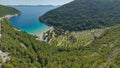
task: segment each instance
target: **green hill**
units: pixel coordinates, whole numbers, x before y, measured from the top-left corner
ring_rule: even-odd
[[[58,28],[65,29],[63,30],[76,31],[87,30],[91,29],[107,27],[112,26],[118,24],[120,24],[120,0],[74,0],[73,2],[66,4],[56,9],[52,10],[48,12],[44,15],[41,18],[40,16],[40,21],[45,22],[46,24],[54,26]]]
[[[17,10],[13,8],[5,6],[0,5],[0,17],[2,17],[6,15],[18,14],[21,13]]]
[[[55,36],[51,42],[49,43],[36,40],[36,36],[30,35],[25,32],[20,31],[12,26],[5,18],[4,20],[0,21],[1,25],[1,28],[2,38],[0,42],[0,50],[2,50],[4,52],[8,52],[11,59],[6,61],[8,62],[4,63],[2,61],[0,57],[0,61],[2,64],[2,68],[120,68],[120,41],[120,25],[107,28],[108,29],[100,29],[88,30],[80,32],[64,32],[66,33],[59,36]],[[60,42],[62,39],[62,37],[64,37],[64,41],[63,39],[62,44],[58,46],[56,43]],[[84,44],[88,42],[88,41],[92,40],[92,42],[84,46]],[[52,32],[51,35],[49,36],[52,36]]]
[[[100,37],[92,42],[92,43],[87,46],[83,47],[82,45],[80,48],[80,46],[74,49],[71,48],[73,47],[64,47],[58,48],[58,51],[61,53],[56,53],[58,54],[52,56],[55,58],[57,57],[58,60],[57,60],[53,62],[51,62],[51,64],[56,65],[58,62],[62,68],[64,67],[69,68],[69,67],[72,68],[119,68],[120,66],[120,61],[117,59],[120,59],[119,54],[120,56],[120,41],[119,43],[120,39],[120,26],[113,26],[115,27],[111,27],[111,28],[106,30],[101,36],[102,37]],[[76,44],[76,46],[78,45],[80,44]]]
[[[49,45],[48,43],[38,41],[35,36],[29,35],[27,33],[16,30],[13,26],[9,24],[7,20],[4,20],[0,22],[1,24],[2,22],[2,31],[1,29],[2,35],[2,39],[0,43],[0,50],[4,51],[5,52],[9,52],[10,60],[9,60],[5,63],[3,63],[2,68],[25,68],[23,67],[30,68],[35,68],[33,67],[40,68],[44,68],[42,67],[49,68],[90,68],[99,68],[97,67],[104,68],[119,68],[120,66],[119,56],[120,52],[119,47],[120,49],[120,42],[119,44],[120,38],[120,26],[115,26],[108,29],[104,31],[100,37],[96,39],[90,44],[86,46],[77,46],[81,44],[80,43],[78,44],[70,44],[72,46],[66,46],[65,43],[66,43],[65,41],[62,45],[64,46],[58,46],[52,42],[50,43],[53,45]],[[85,33],[87,32],[82,32]],[[79,41],[81,41],[80,39]],[[73,46],[75,47],[72,47]]]

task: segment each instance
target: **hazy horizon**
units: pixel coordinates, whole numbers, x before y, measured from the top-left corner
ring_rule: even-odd
[[[0,4],[5,5],[54,5],[52,6],[62,5],[70,2],[74,0],[48,0],[50,1],[46,0],[21,0],[19,1],[17,0],[18,1],[14,0],[10,1],[12,0],[8,1],[10,0],[0,0]]]

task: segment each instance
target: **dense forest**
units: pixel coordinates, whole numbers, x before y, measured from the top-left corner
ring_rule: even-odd
[[[57,27],[57,28],[71,31],[76,31],[87,30],[91,29],[107,27],[118,24],[120,23],[120,0],[74,0],[73,2],[66,4],[56,9],[52,10],[48,12],[44,15],[41,18],[40,16],[40,21],[42,21],[49,25],[51,25]]]
[[[5,15],[9,15],[16,14],[20,14],[20,12],[14,8],[8,7],[1,5],[0,6],[0,17],[3,17]]]
[[[55,32],[56,34],[56,28],[52,33],[48,33],[48,38],[52,38],[52,41],[49,43],[37,40],[36,41],[36,36],[30,35],[25,32],[23,32],[18,29],[17,29],[10,24],[7,19],[2,19],[4,20],[0,20],[1,28],[2,37],[0,43],[0,50],[4,52],[8,52],[10,57],[10,60],[7,60],[6,63],[3,63],[1,57],[0,58],[0,63],[3,65],[0,67],[5,68],[120,68],[120,60],[119,62],[120,56],[120,32],[120,25],[114,26],[108,28],[98,29],[89,30],[81,31],[75,32],[77,31],[66,31],[63,33],[59,35],[55,34],[55,35],[53,38],[52,36]],[[103,0],[90,0],[96,2],[95,5],[98,1],[102,4],[103,4]],[[83,0],[82,0],[80,1],[84,3],[85,3],[88,1],[89,4],[91,2],[87,0]],[[79,2],[80,0],[75,0],[69,4],[75,3]],[[120,17],[116,17],[116,13],[115,16],[111,16],[118,19]],[[113,0],[108,1],[111,3],[113,3]],[[113,23],[113,22],[110,18],[111,22],[109,23]],[[116,24],[117,19],[112,19],[115,20],[116,20],[115,23]],[[62,28],[64,27],[62,26],[57,26]],[[59,46],[59,44],[61,41],[62,39],[62,42]],[[114,4],[115,3],[117,4],[116,0],[115,0]],[[106,14],[105,17],[105,22],[107,18],[106,18]],[[104,3],[109,6],[106,2]],[[51,12],[55,11],[54,9],[53,11],[49,11]],[[100,20],[104,19],[102,18],[102,16]],[[0,13],[4,12],[3,11],[1,12],[0,10]],[[67,18],[70,20],[73,20],[71,19]],[[97,17],[96,20],[97,21],[98,21]],[[113,25],[115,24],[111,24],[109,25]],[[9,11],[11,10],[6,9]],[[3,15],[7,15],[7,12],[6,14]],[[118,4],[119,2],[119,0],[118,0]],[[16,11],[17,10],[13,11],[16,12]],[[104,23],[108,24],[107,23],[107,22]],[[70,25],[69,23],[68,27]],[[85,6],[87,5],[82,5]],[[105,5],[100,5],[103,6]],[[118,11],[113,11],[116,12]],[[108,12],[103,12],[106,13]],[[98,17],[99,19],[99,14]],[[70,29],[65,29],[68,30]],[[87,43],[88,43],[90,44],[86,44]],[[91,41],[92,39],[92,43]]]
[[[99,38],[95,39],[92,43],[86,46],[77,46],[82,44],[78,43],[80,44],[72,44],[72,46],[66,46],[65,44],[62,46],[58,46],[52,42],[51,43],[52,45],[49,44],[45,42],[41,42],[37,40],[35,36],[29,35],[27,33],[15,30],[15,28],[6,20],[3,21],[0,22],[1,24],[2,22],[2,40],[0,43],[0,50],[4,51],[5,52],[9,52],[10,60],[6,60],[8,61],[5,63],[3,63],[2,68],[35,68],[33,67],[40,68],[78,68],[99,68],[97,67],[104,68],[119,68],[120,66],[120,60],[119,62],[120,56],[119,58],[120,52],[120,41],[120,26],[114,26],[107,29],[101,34]],[[66,43],[65,41],[64,43]]]

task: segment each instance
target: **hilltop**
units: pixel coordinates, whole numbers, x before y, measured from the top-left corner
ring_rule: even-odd
[[[59,29],[62,29],[72,31],[78,31],[94,29],[99,28],[109,27],[115,25],[120,24],[120,0],[74,0],[74,1],[64,5],[56,9],[52,10],[48,12],[42,16],[40,17],[40,21],[41,21],[47,24],[55,27]]]
[[[21,7],[55,7],[57,6],[51,5],[8,5],[8,6]]]
[[[9,53],[9,56],[7,57],[11,58],[4,63],[0,56],[0,63],[2,63],[2,68],[119,68],[120,66],[120,60],[119,62],[120,56],[119,57],[120,53],[120,25],[114,26],[108,28],[98,29],[89,30],[79,31],[65,31],[65,33],[60,32],[61,34],[59,35],[55,34],[57,33],[53,31],[49,33],[49,31],[48,30],[48,35],[44,35],[48,38],[46,39],[50,39],[51,41],[47,43],[42,41],[36,40],[36,36],[30,35],[25,32],[20,31],[18,30],[9,23],[7,19],[2,19],[4,20],[0,20],[1,26],[1,30],[2,36],[0,44],[0,51]],[[0,11],[1,14],[4,11]],[[80,0],[75,0],[75,2],[78,1]],[[3,15],[7,15],[7,12],[6,14]],[[86,1],[88,0],[83,0]],[[98,0],[93,0],[96,1]],[[112,0],[111,1],[113,4]],[[15,14],[17,13],[12,13]],[[68,19],[71,20],[73,19]]]
[[[2,17],[6,15],[9,15],[20,14],[20,11],[19,11],[14,8],[6,6],[0,5],[0,17]]]

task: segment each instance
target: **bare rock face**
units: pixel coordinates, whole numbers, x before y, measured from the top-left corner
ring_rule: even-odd
[[[0,49],[0,55],[1,59],[0,64],[0,68],[1,68],[2,64],[3,63],[4,63],[8,60],[10,60],[9,53],[7,52],[2,52]]]
[[[1,58],[4,63],[8,60],[10,60],[10,57],[8,55],[10,54],[7,52],[2,52],[0,49],[0,54]]]

